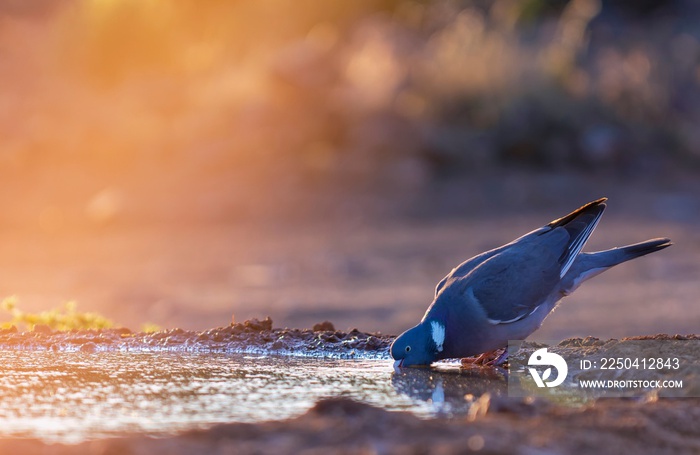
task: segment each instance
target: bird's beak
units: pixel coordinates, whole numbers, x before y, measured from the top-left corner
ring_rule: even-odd
[[[403,359],[399,359],[401,360],[395,360],[393,364],[394,371],[395,370],[397,370],[403,367]]]

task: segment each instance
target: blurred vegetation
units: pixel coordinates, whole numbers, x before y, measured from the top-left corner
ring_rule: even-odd
[[[36,325],[44,325],[53,330],[63,331],[76,329],[80,330],[87,329],[106,329],[115,327],[114,322],[100,314],[95,312],[78,312],[77,303],[71,300],[61,306],[48,311],[44,311],[37,313],[24,312],[18,308],[18,300],[16,296],[11,296],[1,300],[0,309],[12,314],[12,319],[5,322],[0,322],[0,329],[6,329],[12,327],[24,327],[29,331],[34,330]],[[160,326],[152,323],[143,323],[140,328],[140,332],[151,333],[162,330]]]
[[[152,333],[161,331],[162,329],[159,325],[151,323],[145,323],[141,325],[140,331],[144,333]]]
[[[252,210],[280,209],[279,198],[318,184],[347,188],[422,188],[451,177],[477,176],[484,170],[508,166],[569,172],[612,172],[620,176],[648,178],[679,169],[697,169],[700,162],[700,5],[688,1],[518,0],[358,0],[350,2],[272,1],[45,0],[38,2],[12,2],[0,5],[0,177],[10,185],[29,185],[28,193],[43,191],[54,201],[36,209],[44,226],[55,227],[69,204],[81,204],[87,217],[101,223],[148,199],[154,207],[193,212],[185,197],[202,210],[245,217]]]
[[[11,314],[12,318],[11,320],[0,324],[0,328],[8,328],[12,326],[24,327],[28,330],[34,330],[35,325],[44,325],[54,330],[91,329],[101,329],[110,328],[114,326],[113,322],[99,314],[91,312],[78,312],[76,303],[72,301],[67,302],[60,307],[48,311],[44,311],[37,313],[25,313],[17,307],[18,301],[16,297],[12,296],[4,299],[0,305],[1,309]]]
[[[700,157],[700,3],[683,0],[363,0],[341,1],[313,0],[16,0],[0,2],[0,232],[0,251],[5,258],[22,257],[18,268],[8,261],[0,287],[0,295],[33,295],[24,302],[31,309],[53,306],[53,294],[69,295],[79,288],[97,289],[95,298],[80,298],[119,316],[148,306],[157,320],[197,304],[202,287],[229,281],[232,272],[209,270],[199,251],[182,260],[181,239],[209,235],[204,229],[189,237],[174,235],[196,227],[231,229],[230,244],[250,244],[247,227],[271,227],[272,235],[286,238],[287,221],[348,228],[407,215],[480,217],[489,209],[544,207],[557,200],[567,208],[612,187],[637,189],[632,179],[661,196],[653,201],[640,197],[639,204],[681,220],[694,219]],[[72,324],[107,324],[100,316],[63,307],[44,313],[25,313],[9,309],[16,324],[68,327]],[[270,252],[260,262],[277,262],[279,252]],[[172,264],[173,273],[157,274],[163,263]],[[275,276],[250,281],[275,282]],[[196,282],[197,292],[182,291]],[[153,228],[157,235],[138,237]]]

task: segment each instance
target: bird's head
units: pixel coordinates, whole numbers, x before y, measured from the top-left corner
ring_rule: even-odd
[[[443,324],[434,320],[424,321],[400,335],[392,344],[391,349],[391,354],[395,361],[395,366],[401,367],[420,366],[427,366],[438,359],[439,354],[443,349],[443,345],[445,338],[445,328]]]

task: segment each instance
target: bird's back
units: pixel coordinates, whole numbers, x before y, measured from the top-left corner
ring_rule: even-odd
[[[441,282],[435,300],[426,314],[426,319],[433,313],[450,313],[454,311],[464,312],[463,306],[478,305],[479,308],[467,308],[472,312],[482,311],[491,324],[501,324],[512,323],[528,316],[551,295],[595,228],[605,208],[604,198],[585,205],[573,212],[517,239],[510,243],[466,261],[454,270]]]

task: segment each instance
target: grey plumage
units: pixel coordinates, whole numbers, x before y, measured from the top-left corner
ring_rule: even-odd
[[[561,298],[572,293],[581,283],[618,264],[670,246],[670,239],[655,239],[624,247],[593,253],[580,253],[583,247],[597,225],[606,207],[604,197],[585,205],[571,213],[498,248],[486,252],[466,261],[451,271],[436,287],[434,300],[420,323],[397,338],[390,352],[399,365],[424,365],[444,358],[465,357],[505,347],[509,339],[524,339],[537,329]]]

